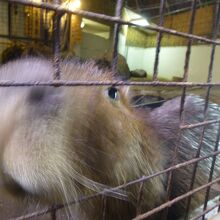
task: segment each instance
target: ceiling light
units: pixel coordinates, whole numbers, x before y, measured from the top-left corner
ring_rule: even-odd
[[[131,19],[131,21],[132,23],[137,25],[141,26],[145,27],[143,26],[148,26],[149,24],[149,22],[145,19],[136,19],[138,20],[134,20],[132,21]]]
[[[85,27],[85,24],[82,20],[80,27],[83,28]]]
[[[128,9],[125,9],[126,15],[126,20],[136,25],[142,26],[142,27],[150,25],[150,24],[146,18],[139,14],[135,12]]]
[[[40,3],[43,1],[41,0],[32,0],[33,2]]]
[[[81,4],[80,0],[69,0],[71,1],[67,1],[63,4],[70,10],[72,10],[79,9],[81,5]]]

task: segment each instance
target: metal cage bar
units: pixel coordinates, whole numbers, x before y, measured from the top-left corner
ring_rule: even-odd
[[[59,80],[60,78],[60,25],[61,13],[57,11],[56,10],[54,17],[53,21],[54,21],[53,25],[54,37],[53,45],[54,49],[54,70],[55,68],[54,75],[54,80]],[[54,0],[54,4],[60,4],[60,0]]]
[[[218,27],[220,14],[219,1],[217,1],[217,6],[216,10],[215,23],[213,27],[213,38],[216,39],[218,31]],[[214,60],[215,46],[213,45],[210,58],[209,73],[208,71],[207,83],[211,82],[212,76],[213,62]],[[205,100],[204,113],[204,121],[207,120],[208,108],[209,99],[210,95],[211,86],[208,86],[207,88]],[[206,126],[204,126],[202,130],[196,155],[195,157],[199,157],[200,155],[201,150],[204,136],[205,134]],[[195,163],[193,169],[193,173],[191,181],[190,190],[192,190],[194,186],[194,183],[196,175],[198,164],[199,163]],[[189,211],[191,201],[191,197],[192,196],[188,197],[186,213],[185,219],[187,219]],[[204,208],[205,208],[207,204],[205,201]]]
[[[135,220],[141,220],[151,216],[156,213],[166,208],[171,206],[176,203],[202,190],[220,181],[220,177],[208,183],[196,188],[193,190],[191,190],[186,193],[171,200],[153,209],[152,210],[140,215],[135,218],[132,219]]]
[[[20,87],[41,86],[112,86],[110,85],[117,86],[150,86],[155,87],[159,86],[164,87],[202,87],[210,87],[208,86],[216,87],[220,87],[220,83],[202,83],[182,82],[164,82],[160,81],[146,82],[140,82],[132,81],[130,82],[117,80],[109,81],[94,81],[90,82],[85,80],[77,81],[58,80],[46,81],[32,81],[20,82],[0,80],[0,86],[3,87]]]
[[[208,182],[211,182],[213,178],[214,168],[215,168],[216,156],[214,156],[213,155],[212,160],[210,171]],[[208,187],[206,191],[205,199],[204,204],[203,211],[205,212],[207,210],[207,206],[210,193],[210,189],[212,188]],[[216,139],[216,144],[214,148],[214,151],[217,151],[219,147],[220,135],[218,135]],[[218,133],[219,134],[220,132],[220,124],[219,122]],[[202,215],[202,219],[204,220],[205,219],[205,215]]]
[[[213,38],[214,40],[217,39],[218,32],[218,28],[220,23],[220,1],[217,1],[216,6],[216,10],[214,23],[213,28]],[[207,81],[210,82],[212,81],[212,72],[215,55],[216,47],[216,45],[212,45],[211,55],[210,57],[209,72]],[[215,155],[212,159],[212,162],[210,170],[209,178],[208,182],[212,181],[213,177],[213,173],[215,166],[216,158]],[[208,187],[206,193],[203,210],[204,212],[207,208],[207,205],[209,197],[210,191],[210,187]],[[216,146],[215,144],[214,150],[218,150],[219,146],[220,135],[218,135],[216,141]],[[219,126],[218,134],[220,134],[220,123]],[[203,215],[202,218],[203,220],[205,219],[205,215]],[[212,87],[208,87],[208,90],[212,89],[210,88]]]
[[[112,68],[113,72],[116,73],[117,71],[118,55],[118,49],[119,33],[121,25],[119,23],[115,23],[114,25],[113,42],[113,51]],[[117,18],[121,19],[122,10],[123,6],[123,0],[117,0],[116,8],[115,13],[115,17],[119,17]]]
[[[48,3],[39,3],[28,0],[9,0],[9,2],[14,3],[18,3],[20,4],[32,6],[45,9],[56,11],[64,13],[70,13],[83,16],[83,17],[100,19],[104,21],[118,23],[124,25],[128,25],[143,28],[142,26],[135,24],[134,23],[125,21],[116,17],[109,16],[101,14],[91,12],[83,10],[70,10],[67,8],[63,6],[59,5],[55,5]],[[183,37],[187,38],[191,38],[198,41],[220,45],[220,41],[216,41],[203,37],[174,30],[167,28],[156,26],[149,25],[144,27],[145,28],[149,30],[156,31],[160,31],[169,34]]]
[[[185,162],[177,164],[173,166],[158,172],[152,174],[148,176],[144,176],[140,178],[126,183],[113,188],[98,192],[88,196],[82,197],[78,200],[77,201],[75,200],[67,204],[63,204],[57,205],[47,209],[45,209],[31,213],[31,214],[24,215],[14,219],[12,220],[16,220],[31,219],[29,218],[40,216],[50,212],[54,210],[63,209],[64,207],[74,205],[72,204],[83,202],[83,201],[92,199],[98,196],[103,195],[107,196],[107,194],[133,185],[136,184],[142,183],[158,176],[181,168],[203,160],[207,159],[216,155],[220,155],[220,150],[219,150],[217,151],[216,151],[199,158],[195,158]],[[211,185],[214,184],[213,182]],[[206,188],[205,186],[206,189],[209,185]]]
[[[135,219],[144,219],[162,210],[165,210],[174,204],[184,199],[188,199],[188,204],[186,212],[185,219],[188,219],[191,196],[197,192],[206,189],[206,199],[205,197],[203,212],[190,220],[194,220],[204,216],[210,210],[218,206],[220,202],[214,206],[207,209],[207,204],[211,185],[220,181],[220,177],[213,180],[213,174],[216,158],[220,153],[218,147],[220,136],[218,135],[216,139],[216,144],[214,147],[213,152],[204,156],[200,156],[200,152],[205,131],[207,125],[215,123],[219,123],[219,134],[220,132],[220,118],[213,120],[207,120],[207,112],[211,87],[220,87],[220,83],[212,83],[212,74],[213,64],[216,46],[220,44],[217,38],[220,16],[220,1],[218,0],[216,6],[216,10],[215,23],[213,27],[213,35],[212,39],[193,35],[193,28],[195,20],[197,0],[192,0],[192,11],[188,33],[179,32],[168,28],[163,28],[165,7],[166,0],[161,0],[160,9],[160,19],[159,26],[155,26],[149,25],[144,28],[158,32],[157,39],[156,53],[154,65],[153,78],[154,82],[138,82],[116,81],[95,81],[91,82],[85,81],[69,81],[61,80],[60,71],[60,19],[63,13],[69,13],[78,15],[89,18],[94,18],[114,23],[113,52],[112,68],[115,73],[117,69],[118,49],[118,41],[120,25],[131,25],[140,28],[139,26],[121,19],[123,0],[117,0],[116,8],[116,12],[114,17],[82,10],[70,10],[60,5],[60,0],[54,0],[54,4],[45,2],[39,3],[28,0],[9,0],[8,3],[15,3],[51,10],[55,12],[54,21],[54,80],[45,82],[32,81],[26,82],[0,81],[0,87],[21,86],[95,86],[104,86],[108,85],[121,86],[127,85],[140,86],[159,86],[182,87],[183,89],[181,100],[180,114],[179,141],[181,140],[181,134],[184,129],[192,129],[196,127],[203,127],[197,152],[195,157],[190,160],[181,163],[177,163],[176,158],[178,151],[178,146],[176,146],[172,165],[168,168],[148,176],[143,176],[140,178],[126,183],[122,185],[83,197],[76,201],[66,204],[56,205],[48,209],[41,210],[33,213],[15,218],[16,220],[27,219],[45,214],[46,213],[51,213],[52,218],[56,220],[56,210],[61,209],[67,206],[87,200],[92,199],[98,196],[102,196],[102,220],[106,219],[107,198],[111,193],[135,184],[139,184],[140,186],[137,200],[136,215]],[[168,190],[168,196],[172,186],[172,173],[173,171],[189,165],[194,165],[192,179],[190,188],[188,192],[170,200],[155,208],[145,213],[141,213],[141,204],[144,182],[161,175],[169,173],[167,192]],[[184,37],[188,39],[187,49],[185,59],[183,82],[157,82],[159,58],[163,33]],[[188,82],[188,72],[192,42],[199,41],[212,44],[208,76],[206,83],[194,83]],[[204,121],[189,125],[184,123],[184,105],[186,94],[186,88],[194,86],[201,86],[207,89],[205,101],[204,114]],[[197,166],[199,162],[208,158],[212,158],[211,170],[209,176],[209,182],[194,189],[194,183]]]
[[[162,37],[163,36],[161,31],[159,31],[157,35],[156,51],[154,67],[153,75],[153,79],[154,81],[157,80],[158,70],[159,58],[161,45]],[[164,14],[165,10],[166,0],[161,0],[160,7],[160,17],[159,26],[163,26],[164,22]]]

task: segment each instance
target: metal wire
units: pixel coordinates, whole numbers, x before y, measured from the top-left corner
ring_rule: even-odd
[[[58,209],[62,209],[67,206],[74,205],[72,204],[79,203],[85,201],[87,201],[101,195],[103,195],[107,196],[108,194],[109,193],[122,189],[126,188],[135,184],[137,184],[148,181],[149,180],[156,177],[181,168],[188,166],[197,162],[202,161],[211,157],[215,156],[220,155],[220,150],[219,150],[217,151],[216,151],[199,158],[195,158],[185,162],[177,164],[173,166],[158,172],[152,174],[147,176],[144,176],[140,178],[126,183],[110,189],[107,189],[91,195],[82,197],[80,199],[76,200],[73,201],[67,204],[63,204],[54,206],[50,208],[34,212],[30,214],[24,215],[17,218],[9,219],[12,220],[23,220],[28,219],[46,214],[47,213],[49,213],[55,209],[58,210]]]
[[[102,220],[105,220],[106,218],[106,210],[107,202],[107,198],[104,194],[102,197]]]
[[[216,156],[213,156],[212,159],[212,163],[210,168],[210,172],[208,182],[211,182],[213,178],[213,176],[216,160]],[[210,190],[212,188],[208,187],[206,191],[205,199],[204,204],[203,211],[206,211],[209,198]],[[216,139],[216,144],[214,150],[215,151],[217,151],[219,147],[220,136],[218,135]],[[220,134],[220,124],[219,122],[218,133],[218,134]],[[203,220],[205,219],[205,215],[202,216]]]
[[[154,66],[153,79],[154,81],[157,80],[158,70],[159,58],[161,43],[162,37],[162,33],[163,32],[159,31],[157,37],[156,53]],[[164,17],[165,7],[166,0],[161,0],[160,9],[160,17],[159,26],[163,26],[164,21]]]
[[[102,220],[106,219],[107,197],[113,192],[136,184],[140,184],[136,207],[136,215],[135,220],[144,219],[162,210],[166,210],[166,216],[170,206],[184,199],[188,198],[188,202],[186,208],[185,219],[188,219],[191,199],[192,195],[201,190],[206,189],[206,193],[203,212],[190,220],[194,220],[205,216],[205,214],[220,204],[220,201],[214,206],[207,209],[207,205],[211,186],[219,181],[220,178],[213,180],[213,171],[215,166],[216,158],[220,154],[220,150],[218,149],[219,135],[216,137],[216,144],[213,148],[213,152],[204,156],[200,156],[201,149],[206,126],[215,123],[219,123],[219,130],[218,135],[220,132],[220,117],[212,120],[207,120],[207,112],[211,87],[220,87],[220,83],[216,83],[212,82],[212,71],[216,46],[220,44],[217,38],[220,16],[220,1],[217,1],[216,10],[215,23],[213,27],[213,35],[212,39],[195,35],[193,35],[193,29],[195,21],[197,0],[192,0],[192,11],[188,33],[185,33],[163,27],[166,0],[161,0],[160,9],[160,19],[159,26],[147,25],[146,30],[158,31],[157,40],[156,53],[154,65],[153,78],[154,82],[139,82],[117,81],[66,81],[61,79],[60,70],[60,20],[63,13],[70,13],[89,18],[93,18],[114,23],[113,50],[113,55],[112,66],[113,72],[117,72],[118,48],[118,41],[120,25],[131,25],[140,28],[144,28],[136,24],[122,20],[121,16],[123,0],[118,0],[116,6],[116,12],[114,17],[82,10],[72,10],[60,5],[60,0],[54,0],[54,4],[45,2],[41,3],[25,0],[9,0],[9,3],[15,3],[55,11],[54,22],[54,80],[44,82],[36,81],[19,82],[9,81],[0,81],[0,87],[7,87],[52,86],[106,86],[110,85],[117,86],[140,86],[183,87],[180,105],[180,113],[179,117],[181,123],[179,128],[178,139],[180,144],[182,135],[182,131],[186,129],[193,129],[197,127],[202,127],[198,148],[195,156],[193,159],[179,163],[177,162],[178,144],[176,144],[172,165],[168,168],[152,174],[126,183],[113,188],[104,190],[81,198],[76,201],[75,200],[67,204],[56,205],[50,208],[42,210],[18,217],[12,220],[28,219],[50,213],[53,219],[56,219],[56,210],[100,196],[102,197]],[[187,51],[186,52],[183,78],[183,82],[161,82],[157,81],[158,72],[159,58],[163,33],[184,37],[188,39]],[[197,41],[212,44],[207,83],[196,83],[188,82],[188,74],[192,42]],[[144,182],[164,174],[168,174],[168,182],[167,187],[168,197],[165,203],[145,213],[141,214],[141,204],[143,193]],[[184,119],[184,106],[186,95],[186,89],[189,87],[201,86],[207,89],[205,101],[204,114],[204,121],[193,124],[185,124]],[[172,172],[179,169],[190,165],[194,165],[191,183],[188,192],[170,200],[170,195],[172,184]],[[194,184],[198,162],[212,157],[212,163],[208,183],[194,189]],[[10,32],[9,30],[9,36],[13,37]]]
[[[150,211],[140,215],[135,218],[132,219],[135,220],[141,220],[153,215],[154,214],[166,208],[167,207],[169,207],[178,202],[204,189],[220,181],[220,177],[208,183],[196,188],[196,189],[189,191],[188,192],[169,201],[165,203],[160,206],[157,207]]]
[[[137,217],[140,213],[141,215],[141,204],[143,193],[144,182],[143,180],[140,184],[140,186],[137,199],[136,211],[136,215]]]
[[[60,78],[60,22],[61,16],[62,14],[60,12],[56,11],[54,17],[53,27],[54,35],[54,39],[53,43],[54,49],[54,76],[54,80],[59,80]],[[60,0],[54,0],[54,4],[60,4]]]
[[[65,80],[61,80],[41,81],[28,81],[20,82],[10,81],[0,80],[0,87],[21,87],[42,86],[66,86],[70,87],[75,86],[123,86],[146,86],[159,87],[157,86],[164,87],[207,87],[211,86],[214,87],[220,87],[220,83],[202,83],[182,82],[162,82],[158,81],[150,82],[144,82],[130,81],[132,82],[124,81],[120,81],[115,80],[109,81],[108,80],[104,81],[87,81],[81,80],[73,81],[69,80],[69,81]]]
[[[71,10],[61,5],[56,5],[48,3],[39,3],[28,0],[9,0],[9,2],[13,3],[17,3],[25,5],[34,6],[34,7],[46,9],[55,11],[63,13],[70,13],[83,16],[84,17],[90,18],[94,18],[109,22],[119,23],[120,24],[134,26],[141,28],[143,28],[144,27],[143,26],[135,24],[134,23],[125,21],[116,17],[109,16],[102,14],[95,13],[83,10]],[[154,31],[160,31],[169,34],[183,37],[187,38],[191,38],[198,41],[203,42],[210,43],[218,45],[220,45],[220,42],[216,40],[216,41],[203,37],[191,34],[186,34],[188,33],[181,32],[167,28],[162,27],[158,26],[148,25],[144,28],[146,29]]]
[[[208,213],[220,205],[220,202],[218,202],[218,203],[213,206],[212,206],[201,213],[195,217],[194,217],[189,220],[197,220],[203,216],[204,215]],[[209,186],[208,188],[210,188]]]
[[[118,46],[119,36],[120,26],[122,26],[118,23],[115,23],[114,28],[113,45],[113,52],[112,67],[113,73],[116,73],[117,71],[118,55]],[[123,0],[118,0],[117,2],[115,14],[115,17],[119,17],[117,18],[121,19],[121,16],[123,4]]]
[[[220,12],[219,1],[217,1],[216,15],[216,19],[213,32],[214,35],[213,38],[216,39],[218,31],[218,27],[217,25],[219,24]],[[213,63],[215,50],[215,46],[213,46],[212,49],[210,60],[209,70],[207,79],[207,83],[211,82],[212,76]],[[209,99],[210,95],[211,86],[209,86],[208,85],[205,99],[204,114],[204,120],[207,120],[208,108]],[[202,130],[196,155],[195,157],[199,157],[200,155],[201,150],[204,136],[205,134],[206,126],[204,126]],[[190,190],[192,190],[194,186],[195,179],[198,165],[198,163],[195,163],[193,169],[193,173],[190,186]],[[188,197],[186,213],[185,219],[187,219],[191,202],[191,197],[192,196]],[[207,202],[207,201],[205,201],[204,208],[206,208]],[[206,195],[206,200],[207,200],[208,195]],[[204,220],[204,215],[203,218]],[[213,168],[214,170],[214,167]]]

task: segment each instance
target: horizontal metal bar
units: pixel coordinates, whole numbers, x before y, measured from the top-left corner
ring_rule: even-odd
[[[181,124],[180,129],[184,130],[182,129],[189,129],[203,126],[211,124],[220,122],[220,119],[215,119],[217,120],[209,120],[202,122],[194,124],[186,125],[182,125]]]
[[[102,19],[100,20],[117,23],[125,25],[135,26],[143,29],[144,28],[154,31],[159,31],[173,35],[189,38],[199,41],[213,44],[220,45],[220,41],[214,40],[199,36],[182,32],[179,32],[175,30],[154,25],[148,25],[144,27],[140,25],[134,24],[131,22],[125,21],[117,17],[105,15],[78,9],[72,10],[69,9],[65,6],[60,5],[56,4],[46,3],[40,3],[27,0],[9,0],[10,3],[15,3],[42,8],[62,13],[70,13],[78,15],[89,18]]]
[[[220,177],[208,183],[194,189],[190,191],[167,202],[157,207],[150,211],[140,215],[132,219],[135,220],[142,220],[154,214],[159,212],[164,209],[171,206],[176,203],[196,193],[197,192],[202,190],[220,181]]]
[[[20,87],[41,86],[112,86],[110,85],[117,86],[154,86],[175,87],[194,87],[201,86],[206,87],[210,86],[215,87],[219,87],[220,83],[203,83],[183,82],[162,82],[158,81],[148,82],[120,81],[113,80],[113,81],[107,80],[109,81],[83,81],[61,80],[41,81],[31,81],[21,82],[4,80],[0,80],[0,87],[11,87],[11,86],[16,87]]]
[[[16,218],[11,218],[7,220],[23,220],[32,219],[30,218],[41,216],[52,212],[56,210],[57,210],[57,206],[56,209],[53,205],[52,207],[38,211],[33,212],[29,214],[21,216]]]

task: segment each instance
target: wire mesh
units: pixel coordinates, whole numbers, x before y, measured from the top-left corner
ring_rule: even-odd
[[[35,212],[15,218],[16,220],[27,219],[43,215],[47,213],[52,213],[51,218],[56,220],[56,211],[70,205],[93,199],[98,196],[102,196],[102,219],[106,219],[106,211],[108,200],[108,195],[117,190],[126,188],[139,183],[139,191],[137,200],[136,215],[135,219],[145,219],[165,209],[164,219],[168,213],[168,208],[182,200],[187,199],[187,206],[185,214],[185,219],[195,220],[200,218],[204,219],[206,213],[219,206],[220,202],[211,207],[207,205],[211,186],[220,181],[220,177],[213,180],[213,171],[215,166],[216,158],[220,153],[218,147],[220,131],[220,116],[216,119],[212,120],[207,117],[209,102],[210,90],[214,87],[220,87],[220,83],[216,83],[212,82],[213,62],[214,62],[216,46],[220,45],[220,43],[217,38],[220,16],[220,1],[216,1],[216,5],[215,22],[213,26],[213,35],[211,39],[193,34],[193,30],[198,2],[195,0],[192,1],[190,23],[188,33],[181,32],[163,27],[164,21],[164,16],[166,0],[160,0],[160,18],[158,26],[148,25],[144,28],[150,30],[158,32],[153,77],[153,82],[132,82],[117,80],[119,81],[69,81],[63,80],[60,71],[60,64],[61,60],[60,51],[60,22],[61,16],[65,13],[76,14],[88,18],[101,20],[114,24],[113,55],[112,68],[116,73],[118,58],[118,38],[121,25],[135,26],[142,29],[143,27],[128,21],[124,21],[121,17],[123,4],[123,0],[117,0],[115,16],[110,16],[82,10],[71,10],[61,5],[59,0],[54,1],[53,3],[45,2],[38,2],[26,0],[9,0],[8,8],[10,8],[8,16],[17,22],[13,22],[9,19],[7,28],[1,31],[0,37],[30,40],[34,40],[28,36],[28,33],[24,33],[25,28],[16,30],[16,27],[25,27],[24,21],[18,19],[19,14],[25,13],[25,7],[32,7],[29,9],[40,9],[49,10],[54,12],[54,24],[53,28],[54,34],[53,44],[54,64],[54,75],[53,80],[44,82],[38,81],[17,82],[13,81],[0,81],[0,87],[6,87],[15,86],[19,87],[40,86],[104,86],[108,85],[119,86],[147,86],[156,87],[160,86],[165,87],[179,87],[183,89],[180,105],[180,122],[178,142],[176,146],[171,166],[168,168],[147,176],[143,176],[138,179],[134,180],[110,189],[106,189],[92,195],[86,196],[79,199],[68,204],[56,205],[50,208]],[[186,51],[183,78],[183,82],[164,82],[158,81],[158,70],[159,58],[161,47],[161,41],[164,33],[187,38],[188,42]],[[193,41],[197,41],[210,44],[212,45],[208,75],[206,83],[194,83],[188,81],[188,75],[191,50]],[[164,174],[168,174],[167,189],[168,194],[167,199],[164,203],[153,209],[145,213],[141,213],[141,201],[144,199],[142,193],[145,182]],[[204,118],[202,122],[190,124],[185,122],[184,113],[184,106],[187,88],[198,86],[206,89],[206,93],[204,111]],[[186,130],[202,127],[196,153],[192,159],[181,163],[177,163],[176,159],[178,152],[179,143],[181,143],[182,133]],[[172,187],[172,176],[173,172],[189,165],[193,165],[193,172],[188,192],[175,198],[171,198],[170,194]],[[200,155],[202,145],[207,126],[214,123],[219,125],[214,148],[212,152],[206,155]],[[201,186],[195,188],[194,183],[196,175],[198,163],[207,159],[212,159],[208,182]],[[206,189],[204,205],[202,213],[193,218],[189,218],[189,210],[192,196],[199,191]],[[36,39],[41,41],[42,33],[36,33]],[[3,9],[0,16],[6,17],[5,10]]]

